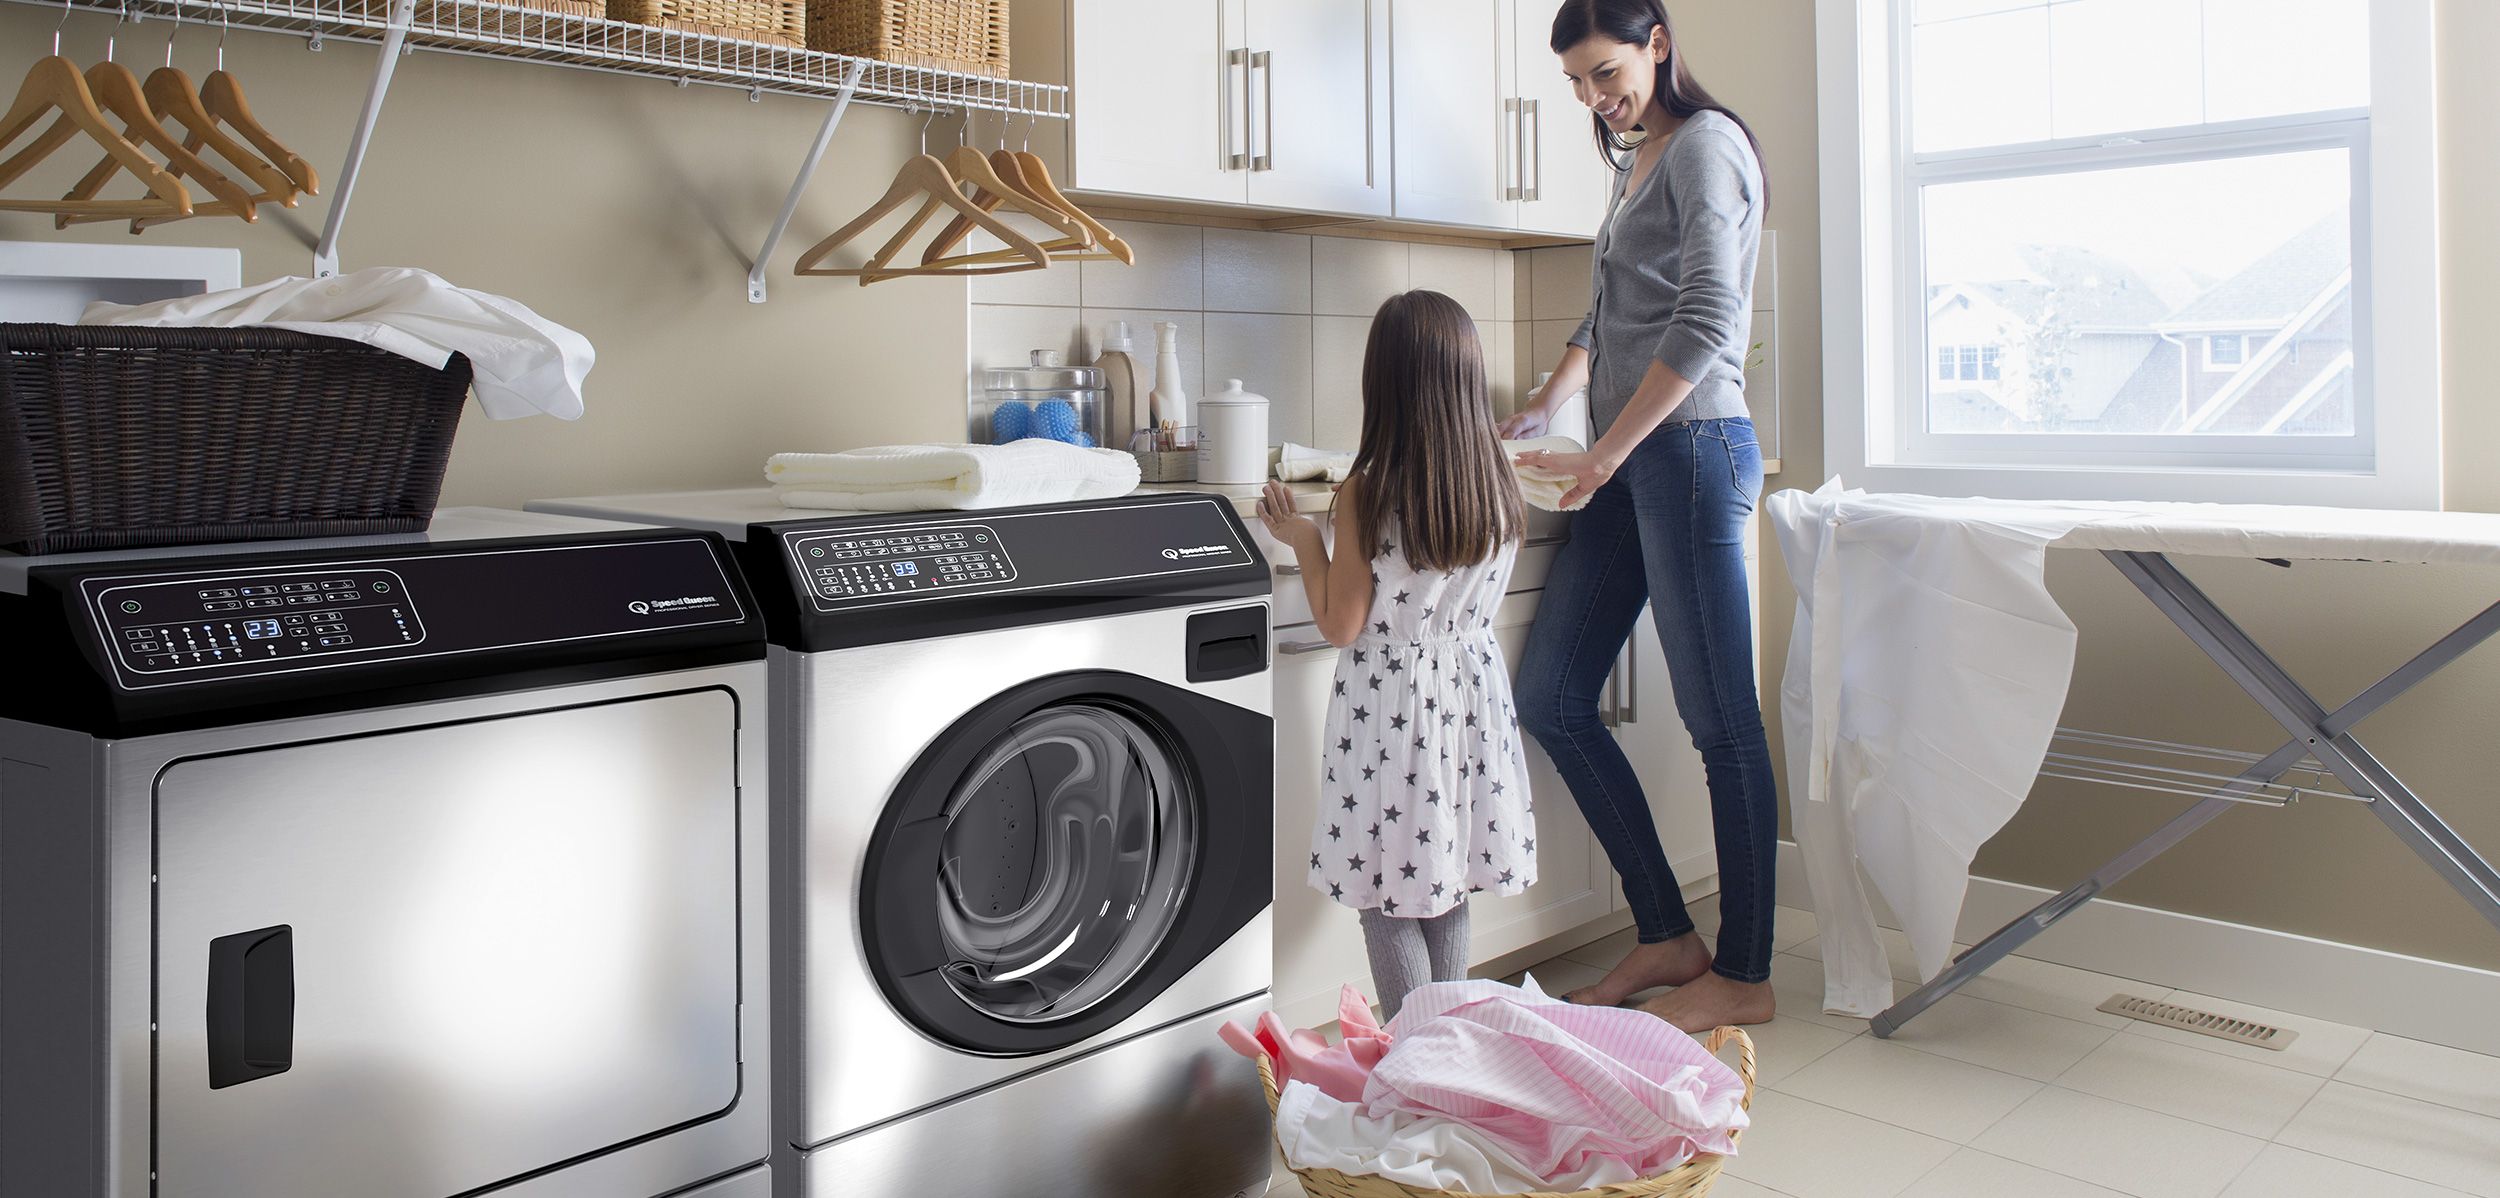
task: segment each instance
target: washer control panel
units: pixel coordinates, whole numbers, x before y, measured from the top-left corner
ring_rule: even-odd
[[[404,577],[394,570],[342,568],[315,572],[289,571],[219,577],[202,581],[145,582],[106,589],[99,596],[110,647],[122,669],[137,675],[164,674],[199,666],[274,660],[295,660],[422,643],[425,628]]]
[[[994,528],[983,523],[802,534],[790,544],[793,557],[819,603],[836,603],[870,597],[931,593],[995,586],[1015,582],[1019,573]]]
[[[1201,496],[1158,496],[961,515],[866,516],[761,525],[751,535],[777,539],[790,574],[814,611],[825,614],[911,603],[1045,591],[1099,594],[1150,592],[1211,572],[1265,568],[1224,500]]]

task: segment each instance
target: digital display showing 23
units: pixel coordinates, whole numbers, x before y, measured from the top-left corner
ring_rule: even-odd
[[[248,620],[243,624],[246,637],[254,640],[276,638],[283,635],[281,623],[276,620]]]

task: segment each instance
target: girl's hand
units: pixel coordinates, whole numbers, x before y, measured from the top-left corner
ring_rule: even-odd
[[[1503,440],[1528,440],[1546,435],[1550,427],[1551,414],[1540,404],[1519,411],[1503,422],[1498,432]]]
[[[1514,460],[1516,465],[1572,476],[1577,484],[1563,496],[1559,506],[1567,510],[1609,482],[1620,463],[1596,452],[1560,453],[1544,450],[1532,450],[1518,455]]]
[[[1259,502],[1258,515],[1267,531],[1278,540],[1300,552],[1303,546],[1301,538],[1319,539],[1320,528],[1309,519],[1296,513],[1293,493],[1287,485],[1271,479],[1264,487]]]

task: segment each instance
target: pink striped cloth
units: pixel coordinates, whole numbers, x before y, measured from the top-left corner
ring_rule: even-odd
[[[1600,1160],[1621,1161],[1641,1177],[1663,1172],[1700,1153],[1734,1154],[1734,1133],[1748,1125],[1742,1078],[1682,1030],[1639,1010],[1569,1004],[1497,981],[1460,981],[1426,985],[1412,992],[1387,1030],[1393,1046],[1372,1069],[1362,1097],[1367,1116],[1385,1119],[1398,1112],[1445,1117],[1467,1125],[1547,1178],[1578,1173]]]
[[[1391,1038],[1379,1028],[1369,1002],[1350,985],[1340,987],[1340,1042],[1332,1044],[1317,1030],[1287,1028],[1273,1011],[1260,1013],[1255,1028],[1230,1020],[1218,1030],[1223,1042],[1247,1058],[1269,1057],[1279,1091],[1295,1080],[1311,1084],[1330,1097],[1349,1104],[1362,1102],[1369,1075],[1390,1046]]]

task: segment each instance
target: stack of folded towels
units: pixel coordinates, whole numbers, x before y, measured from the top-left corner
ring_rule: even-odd
[[[1271,1012],[1254,1026],[1226,1025],[1223,1039],[1246,1057],[1268,1056],[1280,1087],[1276,1118],[1277,1140],[1292,1167],[1379,1176],[1418,1188],[1485,1194],[1584,1190],[1658,1176],[1701,1154],[1732,1155],[1747,1120],[1744,1080],[1689,1035],[1639,1010],[1571,1004],[1547,997],[1530,981],[1522,988],[1486,980],[1420,986],[1385,1030],[1374,1022],[1368,1004],[1349,986],[1341,994],[1342,1041],[1332,1044],[1314,1031],[1288,1031]]]
[[[1117,497],[1135,490],[1141,478],[1138,462],[1128,453],[1027,438],[1004,445],[929,445],[876,447],[829,454],[780,454],[769,459],[764,473],[785,507],[853,511],[898,511],[990,508]]]
[[[1528,440],[1503,442],[1504,453],[1513,461],[1513,470],[1521,486],[1524,501],[1530,506],[1547,512],[1576,511],[1587,504],[1587,496],[1565,509],[1561,499],[1577,484],[1572,476],[1541,467],[1518,465],[1515,459],[1522,453],[1541,451],[1563,454],[1583,452],[1584,446],[1569,437],[1554,436]],[[1284,446],[1274,469],[1275,478],[1287,482],[1321,481],[1340,484],[1348,477],[1356,456],[1352,453],[1317,449],[1290,443]]]

